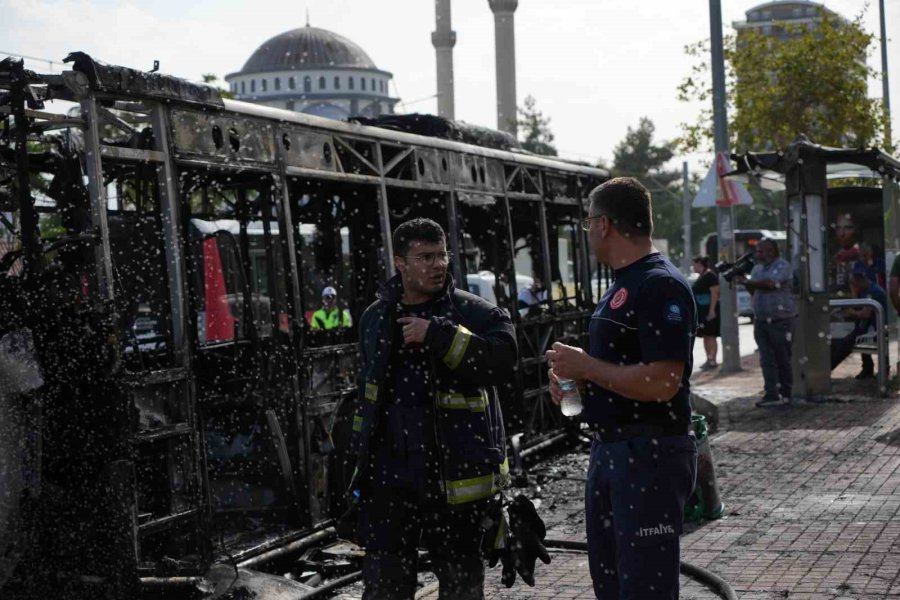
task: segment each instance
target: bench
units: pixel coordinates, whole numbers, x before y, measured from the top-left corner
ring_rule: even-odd
[[[879,395],[887,396],[887,377],[888,351],[884,310],[880,303],[870,298],[858,298],[856,299],[829,299],[829,308],[862,307],[870,307],[874,309],[876,320],[876,326],[874,331],[857,336],[852,352],[864,354],[876,354],[878,363],[877,372]]]

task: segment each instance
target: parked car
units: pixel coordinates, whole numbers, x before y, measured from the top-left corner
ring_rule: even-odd
[[[468,291],[482,298],[497,306],[497,299],[495,290],[496,278],[494,272],[483,270],[476,273],[467,274],[467,285]],[[531,285],[533,281],[531,277],[524,275],[516,274],[516,288],[520,290]]]
[[[736,286],[737,308],[738,316],[749,317],[752,321],[753,317],[752,298],[748,290],[742,285]]]

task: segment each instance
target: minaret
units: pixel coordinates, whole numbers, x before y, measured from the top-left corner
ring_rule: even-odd
[[[517,108],[514,15],[518,5],[518,0],[488,0],[490,7],[494,14],[495,28],[496,70],[498,129],[516,135]]]
[[[453,56],[453,48],[456,42],[456,34],[451,27],[451,0],[435,0],[436,22],[436,29],[432,34],[432,40],[436,53],[438,115],[449,119],[454,119],[455,110],[454,103]]]

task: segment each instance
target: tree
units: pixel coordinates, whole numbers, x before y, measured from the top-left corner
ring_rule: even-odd
[[[775,37],[747,29],[738,36],[726,36],[725,44],[727,99],[731,149],[741,152],[785,147],[801,133],[807,134],[813,141],[824,145],[857,147],[880,143],[883,119],[881,102],[867,96],[868,77],[877,76],[877,72],[865,64],[865,56],[875,37],[862,28],[862,14],[848,22],[829,12],[820,9],[819,18],[813,25],[778,24],[784,35]],[[712,150],[711,76],[708,62],[709,42],[703,41],[687,47],[686,52],[698,61],[678,88],[678,99],[685,102],[699,101],[706,105],[695,124],[682,124],[684,135],[680,143],[685,151]]]
[[[219,94],[224,98],[234,98],[234,94],[230,91],[228,89],[224,88],[217,84],[219,80],[218,76],[214,74],[210,73],[202,74],[202,81],[218,90]]]
[[[680,176],[678,171],[664,169],[665,165],[675,156],[675,144],[670,142],[664,142],[660,145],[654,144],[655,125],[648,117],[642,117],[636,130],[629,126],[625,138],[614,148],[612,172],[616,175],[630,175],[638,177],[646,185],[652,178],[652,185],[666,187],[671,183],[678,180]]]
[[[552,144],[554,137],[549,127],[550,118],[544,116],[542,112],[536,108],[536,102],[534,96],[528,95],[524,101],[524,107],[517,108],[519,117],[517,123],[518,129],[523,137],[521,144],[524,149],[537,154],[551,156],[557,156],[557,150]]]
[[[670,257],[677,261],[683,254],[682,225],[682,192],[680,182],[681,176],[680,171],[665,168],[674,156],[676,144],[672,142],[664,141],[658,144],[654,142],[655,125],[648,117],[641,117],[637,128],[628,127],[625,137],[613,150],[613,162],[610,171],[613,176],[631,176],[637,178],[653,194],[654,238],[668,240]]]
[[[666,165],[674,158],[677,145],[676,141],[654,142],[655,125],[648,117],[643,117],[636,128],[628,127],[625,137],[614,149],[613,165],[597,164],[602,168],[608,169],[613,176],[631,176],[637,178],[651,192],[653,200],[654,238],[667,240],[669,245],[669,256],[677,265],[686,251],[690,257],[696,254],[703,239],[716,230],[715,208],[692,208],[692,242],[690,248],[685,250],[683,240],[683,205],[684,191],[680,169],[667,169]],[[784,201],[781,193],[776,194],[750,188],[750,192],[755,199],[752,205],[735,207],[735,219],[742,229],[783,229],[781,210]],[[688,197],[694,198],[706,173],[705,169],[692,172],[688,184]]]

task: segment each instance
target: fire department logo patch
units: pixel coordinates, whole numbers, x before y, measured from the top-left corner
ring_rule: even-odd
[[[626,301],[628,297],[628,292],[626,288],[620,288],[614,295],[610,302],[610,307],[615,310],[621,307]]]

